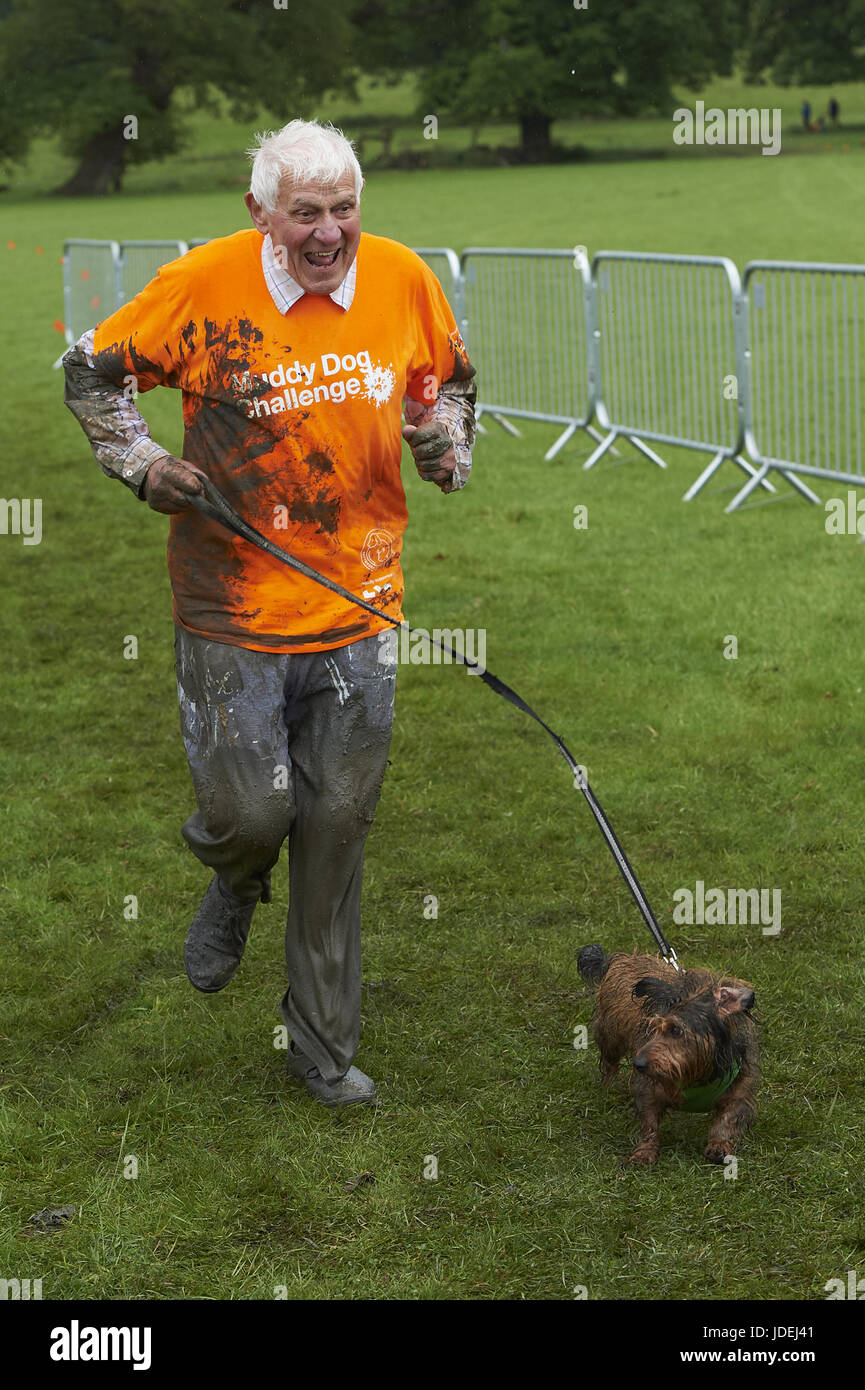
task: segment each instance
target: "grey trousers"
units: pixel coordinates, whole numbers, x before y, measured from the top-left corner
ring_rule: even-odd
[[[378,802],[390,743],[395,693],[396,645],[390,634],[374,635],[324,653],[290,654],[263,653],[198,637],[177,625],[175,647],[182,732],[199,809],[181,828],[187,843],[200,861],[215,871],[228,891],[244,901],[269,900],[269,873],[288,837],[290,901],[285,946],[289,985],[280,1009],[292,1039],[328,1082],[334,1082],[350,1068],[359,1045],[361,968],[360,913],[364,846]]]

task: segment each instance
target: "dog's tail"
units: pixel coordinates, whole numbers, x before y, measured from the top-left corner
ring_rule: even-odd
[[[599,944],[593,944],[583,947],[578,953],[578,970],[585,980],[593,984],[600,984],[607,972],[611,958]]]

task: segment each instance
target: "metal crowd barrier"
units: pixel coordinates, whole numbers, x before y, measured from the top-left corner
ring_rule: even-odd
[[[747,265],[742,283],[734,263],[723,257],[600,251],[590,264],[581,251],[469,247],[460,258],[448,247],[417,249],[441,282],[480,375],[479,418],[486,413],[515,434],[514,419],[530,419],[565,426],[545,456],[552,459],[579,428],[599,442],[582,467],[588,469],[624,438],[660,467],[667,466],[650,444],[667,444],[710,454],[710,461],[683,498],[693,499],[725,461],[733,462],[749,476],[726,510],[735,511],[758,486],[774,493],[770,474],[780,475],[812,503],[820,501],[802,479],[808,475],[865,487],[862,405],[865,398],[865,266],[755,260]],[[163,264],[208,239],[187,241],[66,240],[63,259],[65,337],[68,344],[140,290]]]
[[[69,347],[86,331],[136,295],[156,274],[160,266],[186,253],[189,244],[179,240],[150,241],[134,240],[119,242],[111,240],[68,239],[64,244],[63,261],[64,315],[64,336]]]
[[[865,265],[772,261],[750,261],[743,276],[750,358],[750,409],[747,415],[745,441],[748,453],[760,466],[758,475],[749,480],[726,510],[737,508],[770,470],[777,470],[810,501],[820,501],[799,475],[819,476],[849,485],[865,485],[862,408],[865,397]]]
[[[178,240],[133,240],[120,242],[120,296],[117,307],[133,298],[153,279],[161,266],[184,255],[189,248],[188,243]]]
[[[84,332],[102,317],[113,312],[119,303],[120,285],[120,250],[118,242],[111,240],[74,239],[64,242],[63,259],[64,332],[67,346],[72,346]]]
[[[464,284],[459,257],[451,248],[439,247],[429,248],[414,248],[416,254],[421,257],[437,277],[444,291],[463,339],[466,340],[466,313],[464,295]]]
[[[545,457],[552,459],[579,428],[587,430],[596,439],[601,438],[591,425],[593,403],[588,349],[590,272],[586,257],[569,250],[469,248],[463,252],[460,263],[464,285],[467,346],[474,362],[484,364],[479,376],[478,419],[487,412],[511,433],[519,433],[509,417],[533,419],[566,426]]]
[[[608,434],[582,466],[591,469],[618,438],[625,438],[661,468],[667,464],[645,441],[670,444],[712,454],[710,462],[683,497],[690,501],[727,459],[733,461],[753,479],[758,471],[743,455],[748,372],[742,318],[742,291],[737,267],[725,257],[601,251],[592,258],[593,310],[593,345],[597,391],[595,406],[598,422]],[[775,490],[764,474],[758,481],[769,491]]]

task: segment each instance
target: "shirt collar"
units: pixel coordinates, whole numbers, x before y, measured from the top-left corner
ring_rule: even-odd
[[[267,288],[276,307],[281,314],[286,314],[306,292],[277,261],[269,232],[263,238],[261,255],[262,267]],[[355,257],[344,280],[328,297],[346,312],[353,302],[357,272],[357,257]]]

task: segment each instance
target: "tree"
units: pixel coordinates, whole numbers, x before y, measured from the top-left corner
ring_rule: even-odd
[[[350,32],[346,16],[349,0],[331,0],[323,7],[250,0],[167,0],[82,0],[66,6],[47,0],[0,0],[0,156],[20,160],[34,134],[58,133],[63,150],[79,163],[60,193],[98,195],[119,187],[126,167],[174,153],[182,143],[183,121],[176,97],[182,89],[196,106],[215,110],[225,98],[235,119],[251,120],[264,110],[285,118],[304,113],[323,92],[334,89],[353,91],[351,73],[343,60]]]
[[[720,0],[708,7],[703,0],[628,0],[628,4],[590,4],[579,10],[572,0],[356,0],[352,15],[364,39],[354,58],[367,71],[392,76],[401,68],[419,70],[424,112],[449,115],[471,125],[492,117],[518,120],[524,158],[545,159],[552,155],[551,128],[555,119],[577,114],[604,115],[669,112],[675,104],[671,88],[674,83],[698,90],[714,73],[729,73],[743,25],[739,0]]]
[[[816,7],[808,0],[757,0],[749,27],[747,43],[747,78],[755,80],[768,70],[773,81],[781,85],[812,83],[825,85],[865,80],[865,3],[861,0],[824,0]]]

